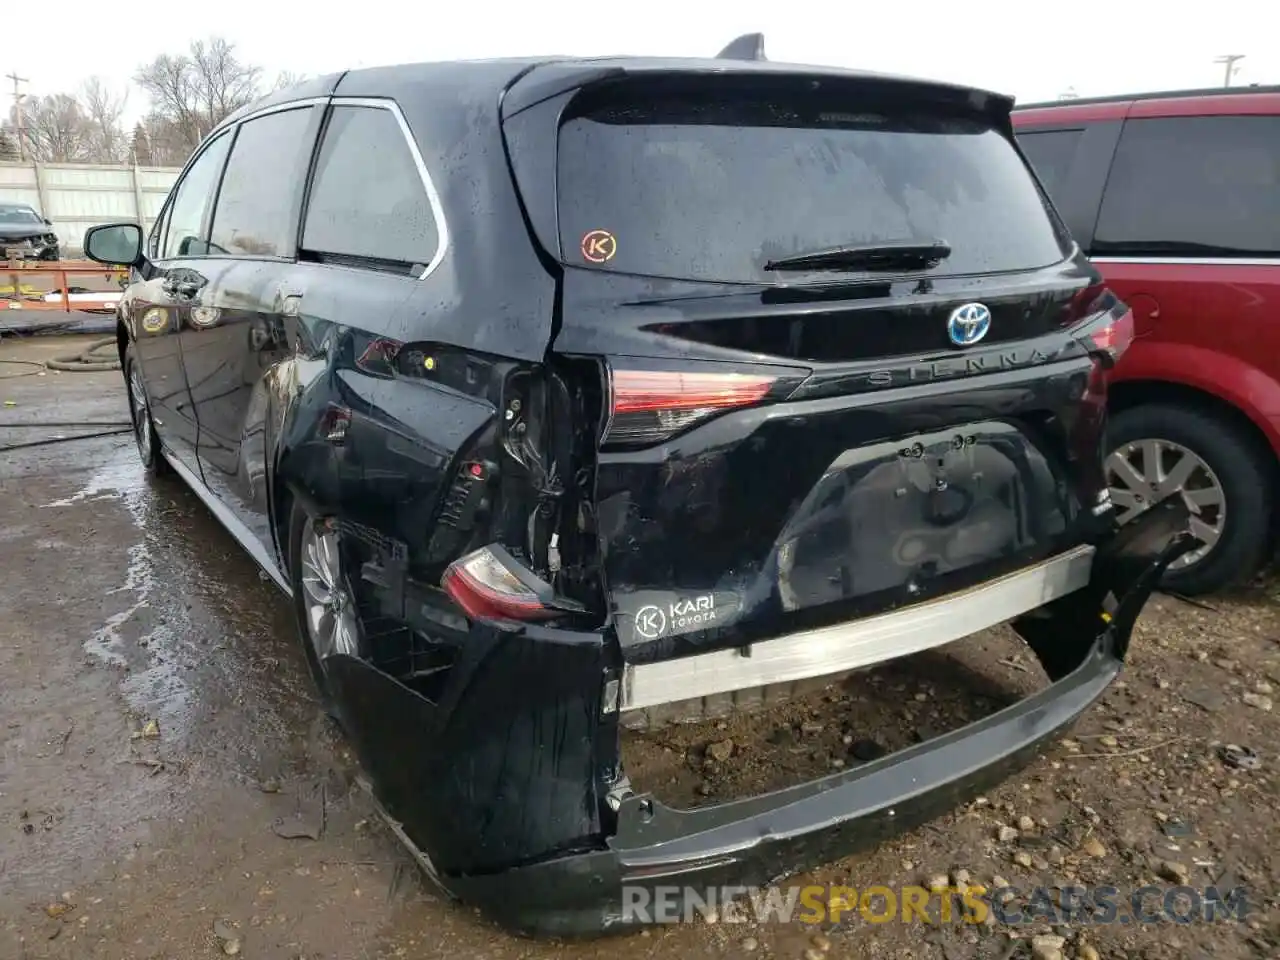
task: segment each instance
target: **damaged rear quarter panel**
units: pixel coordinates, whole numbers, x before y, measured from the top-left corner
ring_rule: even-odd
[[[392,97],[400,107],[421,149],[450,226],[448,252],[425,280],[320,263],[297,263],[294,278],[301,305],[286,334],[299,346],[290,372],[279,372],[275,490],[293,492],[318,516],[336,516],[363,531],[356,560],[378,559],[384,544],[403,547],[418,590],[435,595],[440,572],[453,557],[426,556],[443,497],[463,459],[492,451],[487,438],[498,423],[503,385],[512,369],[534,369],[544,360],[551,334],[555,286],[525,232],[497,127],[497,85],[477,75],[511,73],[511,65],[466,65],[456,75],[448,65],[420,73],[374,69],[347,77],[336,92],[339,97]],[[398,606],[363,580],[357,597],[385,620],[396,619],[411,642],[454,646],[446,677],[426,693],[382,663],[339,654],[325,662],[336,706],[379,801],[442,875],[484,874],[560,853],[603,846],[603,775],[617,769],[616,722],[600,716],[606,646],[602,634],[530,627],[512,631],[473,623],[459,637],[433,636],[414,608],[420,594],[406,593]],[[425,354],[459,359],[465,378],[450,384],[380,375],[357,362],[358,345],[380,337]],[[325,416],[335,406],[351,417],[340,443],[326,436]]]
[[[599,637],[540,628],[514,632],[475,625],[453,668],[445,695],[435,704],[360,659],[336,655],[328,662],[346,725],[385,808],[442,874],[488,873],[558,854],[603,847],[600,797],[596,790],[599,755],[615,752],[616,730],[600,721],[603,645]]]

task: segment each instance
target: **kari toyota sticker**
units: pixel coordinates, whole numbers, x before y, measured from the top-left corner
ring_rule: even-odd
[[[581,242],[581,251],[584,258],[591,263],[600,264],[608,262],[615,256],[617,248],[617,241],[613,234],[605,230],[592,230],[584,235]]]
[[[624,642],[639,643],[721,627],[734,619],[741,607],[741,598],[737,593],[730,591],[716,591],[689,595],[652,591],[641,591],[619,601],[617,622]]]

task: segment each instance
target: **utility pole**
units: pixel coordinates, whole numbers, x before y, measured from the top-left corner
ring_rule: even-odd
[[[1230,87],[1232,78],[1237,69],[1236,63],[1245,58],[1245,55],[1235,54],[1230,55],[1224,55],[1215,59],[1214,63],[1224,64],[1224,78],[1223,87]]]
[[[27,78],[19,77],[15,71],[4,76],[13,83],[13,96],[19,158],[20,162],[25,162],[25,149],[24,140],[25,129],[23,120],[22,101],[23,94],[19,90],[19,84],[28,82]]]

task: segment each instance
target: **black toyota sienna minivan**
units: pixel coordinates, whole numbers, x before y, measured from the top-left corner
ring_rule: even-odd
[[[438,885],[518,931],[571,935],[628,926],[623,891],[660,884],[761,884],[934,815],[1006,774],[1087,708],[1120,671],[1133,624],[1164,567],[1187,548],[1186,508],[1172,502],[1117,530],[1100,466],[1107,372],[1131,337],[1130,315],[1075,246],[1014,143],[1008,97],[944,84],[765,61],[738,46],[714,59],[539,59],[425,64],[342,72],[275,93],[221,122],[191,158],[148,237],[131,223],[92,228],[84,243],[91,258],[132,268],[119,309],[119,346],[140,456],[150,470],[176,472],[293,600],[305,653],[325,702],[354,745],[380,807]],[[619,749],[621,726],[745,703],[762,689],[830,677],[945,644],[1008,620],[1040,660],[1049,681],[1040,692],[963,728],[850,769],[752,798],[679,810],[631,786]]]

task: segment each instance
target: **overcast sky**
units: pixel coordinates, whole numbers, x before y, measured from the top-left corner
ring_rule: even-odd
[[[145,97],[129,83],[137,65],[165,52],[181,52],[191,40],[219,33],[235,44],[242,59],[262,66],[268,78],[284,70],[310,74],[389,63],[538,54],[602,55],[607,54],[711,55],[737,34],[761,31],[771,60],[837,65],[944,79],[1014,94],[1023,102],[1055,98],[1071,87],[1081,96],[1219,85],[1224,69],[1213,60],[1222,54],[1246,54],[1232,82],[1280,84],[1280,0],[1224,0],[1196,5],[1146,0],[1085,0],[1038,4],[1000,0],[824,0],[740,0],[712,3],[689,0],[553,0],[469,2],[382,0],[323,0],[306,4],[276,0],[227,0],[109,5],[83,0],[61,0],[57,18],[5,45],[0,71],[27,77],[26,94],[74,91],[85,78],[96,74],[120,89],[129,86],[129,120],[146,111]],[[12,84],[5,79],[0,104],[8,113]]]

